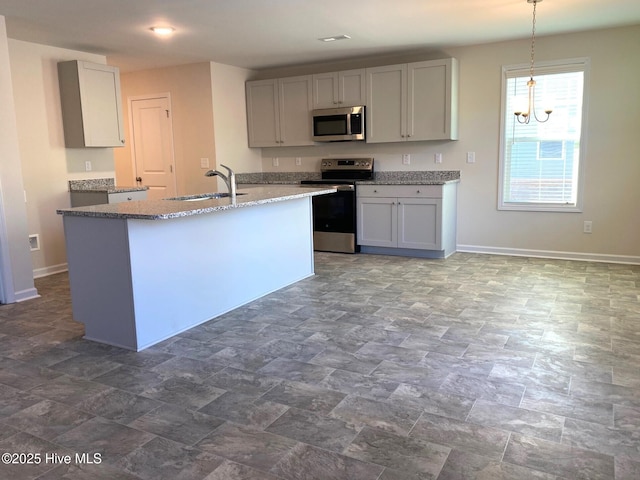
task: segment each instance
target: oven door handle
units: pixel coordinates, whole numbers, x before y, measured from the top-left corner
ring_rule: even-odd
[[[335,186],[337,191],[355,191],[355,186],[353,185],[333,185]]]

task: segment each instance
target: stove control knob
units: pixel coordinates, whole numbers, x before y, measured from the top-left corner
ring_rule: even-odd
[[[360,163],[359,162],[355,162],[355,166],[360,166]]]

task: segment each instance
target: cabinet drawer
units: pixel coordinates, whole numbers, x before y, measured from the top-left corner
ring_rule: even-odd
[[[142,200],[146,200],[147,196],[147,191],[131,191],[129,192],[125,192],[111,193],[108,195],[109,203],[117,203],[129,201]]]
[[[442,185],[361,185],[356,188],[359,197],[394,197],[417,198],[442,198]]]

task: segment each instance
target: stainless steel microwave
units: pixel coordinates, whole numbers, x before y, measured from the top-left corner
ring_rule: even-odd
[[[313,110],[312,117],[313,141],[318,142],[362,141],[365,140],[365,106],[354,106],[352,107],[347,107]]]

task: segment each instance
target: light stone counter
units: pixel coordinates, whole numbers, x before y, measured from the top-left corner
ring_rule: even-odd
[[[70,192],[89,193],[105,193],[109,194],[114,193],[122,193],[142,191],[147,191],[149,187],[143,186],[116,186],[114,178],[101,178],[97,179],[77,180],[70,180],[68,183]]]
[[[287,185],[269,185],[244,190],[240,189],[234,202],[230,197],[192,201],[185,200],[192,198],[206,197],[207,194],[178,197],[182,200],[154,200],[134,201],[123,203],[88,206],[57,210],[57,213],[66,216],[77,216],[127,219],[156,220],[169,219],[217,212],[231,209],[249,207],[265,204],[331,193],[336,190],[328,186],[318,188]]]
[[[429,171],[419,171],[375,171],[373,180],[356,180],[356,185],[442,185],[460,181],[460,171],[441,170]],[[295,184],[299,183],[303,180],[319,180],[321,177],[320,172],[266,172],[262,173],[256,173],[238,174],[238,184]]]
[[[381,171],[374,174],[374,179],[369,181],[357,181],[357,185],[443,185],[449,183],[460,182],[460,171]]]

